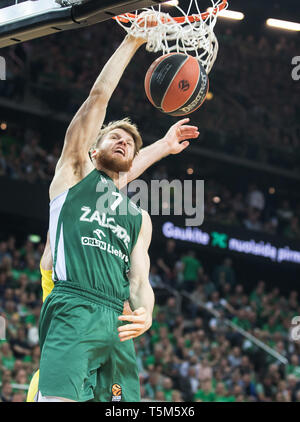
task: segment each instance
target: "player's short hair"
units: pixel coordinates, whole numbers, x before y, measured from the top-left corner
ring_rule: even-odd
[[[113,121],[104,126],[103,126],[98,135],[96,142],[96,148],[99,144],[99,143],[103,137],[105,135],[111,131],[118,128],[125,130],[128,133],[133,137],[135,145],[135,155],[138,153],[141,148],[143,144],[142,139],[137,127],[134,123],[132,123],[130,119],[126,117],[121,120],[115,121]]]

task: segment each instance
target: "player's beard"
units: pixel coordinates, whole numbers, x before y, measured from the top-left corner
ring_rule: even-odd
[[[103,168],[112,171],[116,173],[127,172],[129,171],[132,165],[133,159],[123,159],[125,158],[117,155],[119,154],[113,154],[109,151],[105,150],[101,150],[97,155],[96,160],[98,169],[102,169]]]

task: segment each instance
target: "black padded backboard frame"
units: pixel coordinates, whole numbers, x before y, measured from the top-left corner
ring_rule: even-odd
[[[82,4],[64,7],[59,5],[53,0],[40,1],[28,0],[22,3],[5,8],[0,9],[0,48],[63,31],[73,29],[80,28],[98,23],[109,19],[122,13],[131,12],[144,7],[154,6],[167,0],[90,0]],[[41,10],[44,4],[44,11]],[[30,5],[30,13],[28,13],[29,7]]]

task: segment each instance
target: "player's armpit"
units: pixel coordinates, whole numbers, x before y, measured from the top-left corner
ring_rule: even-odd
[[[79,180],[85,176],[85,167],[91,165],[88,154],[91,147],[95,142],[102,126],[106,114],[107,100],[104,94],[99,91],[96,93],[91,94],[82,105],[72,120],[67,130],[61,155],[56,167],[55,174],[56,174],[63,169],[69,171]]]
[[[50,198],[58,195],[78,182],[90,172],[93,168],[88,156],[89,150],[96,141],[104,120],[106,113],[106,109],[111,96],[118,84],[123,73],[131,59],[141,44],[139,40],[126,36],[125,39],[113,54],[101,71],[92,88],[88,97],[79,109],[68,127],[65,138],[62,153],[56,167],[54,181],[50,190]]]

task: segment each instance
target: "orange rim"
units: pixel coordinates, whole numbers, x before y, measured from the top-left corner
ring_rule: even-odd
[[[140,16],[135,14],[130,13],[126,13],[118,16],[113,17],[113,19],[118,20],[123,23],[127,23],[130,22],[130,19],[136,19]],[[205,12],[200,15],[187,16],[188,19],[191,23],[207,19],[210,14],[210,12]],[[216,14],[223,10],[226,6],[227,4],[227,0],[223,0],[221,4],[213,9],[212,14]],[[172,17],[172,19],[176,21],[178,23],[183,23],[186,21],[186,17],[182,16],[183,17]]]

